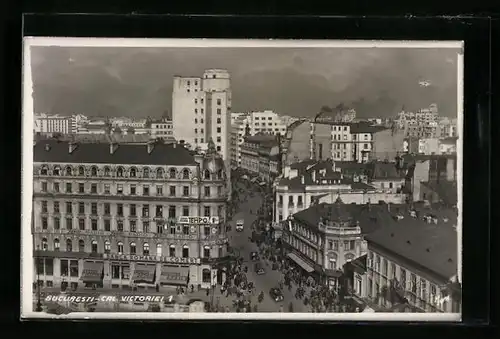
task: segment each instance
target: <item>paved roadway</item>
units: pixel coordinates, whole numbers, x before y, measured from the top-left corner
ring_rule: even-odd
[[[259,312],[275,312],[279,311],[280,305],[283,305],[283,311],[288,312],[289,302],[293,303],[294,312],[309,312],[309,307],[304,306],[303,302],[294,297],[295,291],[295,286],[290,292],[285,286],[284,297],[284,301],[278,303],[271,299],[269,295],[269,290],[274,287],[278,287],[278,282],[283,279],[283,274],[278,271],[272,271],[270,262],[267,266],[263,258],[261,261],[266,271],[265,275],[257,275],[254,270],[254,263],[250,261],[250,253],[257,250],[257,245],[249,240],[251,236],[252,230],[251,225],[257,218],[257,209],[261,206],[263,198],[259,193],[255,192],[252,198],[248,194],[251,189],[256,190],[254,185],[249,191],[241,183],[237,186],[243,188],[243,195],[247,197],[246,201],[240,202],[237,211],[230,222],[231,226],[231,230],[229,233],[229,239],[230,245],[238,250],[240,255],[244,261],[244,265],[248,266],[248,270],[247,277],[249,282],[253,282],[256,288],[255,296],[252,299],[252,305],[257,303]],[[236,221],[240,219],[244,219],[245,225],[243,232],[236,232],[235,227]],[[262,303],[258,304],[257,297],[261,290],[264,292],[264,299]]]

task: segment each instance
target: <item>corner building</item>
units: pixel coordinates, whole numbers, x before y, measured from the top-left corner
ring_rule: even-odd
[[[34,236],[35,272],[43,286],[77,289],[96,288],[161,290],[167,287],[192,285],[207,288],[216,281],[221,284],[225,278],[222,271],[216,269],[218,260],[226,256],[227,240],[224,228],[227,196],[223,161],[213,148],[204,155],[196,154],[177,144],[150,143],[146,145],[106,143],[72,143],[52,140],[34,144],[34,186],[32,231]]]

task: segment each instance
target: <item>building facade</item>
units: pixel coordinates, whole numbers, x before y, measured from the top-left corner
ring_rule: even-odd
[[[241,146],[241,167],[242,169],[255,175],[264,176],[270,172],[270,160],[272,156],[276,156],[279,152],[278,139],[274,136],[263,134],[257,134],[257,135],[245,137],[243,144]]]
[[[227,196],[225,188],[225,169],[221,159],[215,153],[204,155],[194,154],[177,144],[148,143],[148,145],[56,142],[52,140],[34,144],[34,164],[33,231],[35,255],[38,261],[36,275],[44,286],[78,289],[89,287],[120,289],[161,289],[165,286],[199,285],[203,288],[209,287],[216,278],[220,283],[224,278],[220,270],[214,269],[213,263],[226,255],[225,219]]]
[[[362,233],[359,223],[350,212],[352,208],[343,204],[339,199],[335,203],[314,205],[307,209],[295,214],[289,219],[283,222],[282,240],[287,250],[287,256],[299,266],[306,274],[310,274],[322,283],[332,288],[338,288],[338,278],[342,275],[342,271],[345,264],[365,254],[367,250],[367,244]]]
[[[153,120],[151,123],[151,136],[154,138],[169,138],[173,137],[173,125],[172,120],[164,118],[163,119],[157,120]]]
[[[202,77],[195,77],[175,76],[173,83],[172,106],[172,113],[174,136],[176,140],[183,140],[195,147],[201,144],[208,143],[211,139],[215,144],[216,150],[222,155],[223,159],[229,163],[230,155],[231,111],[231,97],[230,76],[227,70],[215,69],[205,71]]]
[[[274,192],[275,196],[273,213],[275,222],[279,222],[313,205],[317,202],[324,203],[333,203],[340,197],[345,204],[358,204],[375,203],[382,201],[389,203],[404,203],[407,195],[399,190],[400,186],[386,184],[386,187],[382,188],[383,184],[378,181],[370,182],[368,176],[358,175],[344,175],[341,168],[336,167],[335,162],[329,161],[321,162],[306,162],[284,167],[283,176],[278,178],[274,185]],[[393,180],[399,182],[404,182],[404,179]]]
[[[34,133],[40,132],[41,133],[59,133],[64,134],[73,133],[73,125],[71,118],[69,117],[53,115],[47,115],[44,114],[40,115],[35,115],[34,124]]]
[[[394,212],[395,205],[385,213],[390,218],[384,218],[385,222],[376,230],[366,235],[368,243],[367,264],[366,273],[355,273],[354,293],[358,296],[387,310],[401,303],[409,305],[414,312],[430,312],[434,313],[449,312],[461,313],[461,301],[460,278],[458,274],[458,260],[457,255],[461,255],[458,248],[456,228],[456,213],[445,209],[419,208],[409,208],[401,205],[398,212]],[[379,212],[378,219],[382,218]]]

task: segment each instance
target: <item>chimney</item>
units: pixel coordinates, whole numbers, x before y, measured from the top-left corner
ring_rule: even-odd
[[[51,150],[50,144],[45,144],[45,151],[50,151],[50,148]]]
[[[78,144],[75,142],[69,142],[69,152],[71,155],[76,148],[77,148]]]
[[[305,184],[305,178],[303,174],[301,177],[301,184]]]
[[[113,142],[111,143],[110,144],[110,154],[114,154],[118,147],[118,143],[114,142]]]
[[[148,154],[151,154],[155,146],[155,143],[153,142],[148,142],[147,145],[147,150]]]

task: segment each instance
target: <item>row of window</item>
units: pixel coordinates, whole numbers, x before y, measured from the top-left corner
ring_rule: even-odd
[[[127,169],[123,166],[119,166],[115,169],[108,166],[103,167],[102,171],[96,166],[90,166],[90,176],[98,177],[101,172],[104,176],[109,177],[116,171],[116,177],[124,177],[126,173],[130,177],[136,177],[151,178],[153,172],[156,179],[163,179],[165,176],[165,170],[162,168],[158,168],[153,171],[148,167],[143,167],[142,170],[133,166]],[[88,170],[82,164],[75,169],[73,166],[69,165],[64,166],[64,172],[60,165],[53,166],[52,175],[58,176],[62,175],[69,176],[85,176],[87,171]],[[179,171],[174,168],[168,169],[168,178],[173,179],[178,179],[179,175]],[[190,179],[192,172],[188,168],[181,170],[181,179]],[[49,175],[49,165],[42,165],[40,169],[40,175]],[[209,170],[204,170],[209,172],[209,178],[211,174]]]
[[[124,243],[120,241],[116,243],[117,253],[120,254],[138,254],[136,242],[129,243],[128,252],[124,252]],[[141,254],[144,255],[152,255],[149,243],[143,243]],[[169,257],[175,257],[177,253],[177,246],[172,243],[169,247]],[[66,252],[74,252],[72,239],[67,239],[65,244],[66,246]],[[104,253],[111,254],[111,242],[108,240],[104,240]],[[182,245],[182,258],[189,258],[189,245]],[[84,240],[78,240],[78,247],[74,249],[79,252],[85,252],[85,244]],[[91,253],[98,253],[98,242],[95,240],[91,240]],[[53,247],[54,251],[61,251],[61,246],[60,241],[56,238],[53,242]],[[42,251],[48,251],[48,240],[44,237],[42,240]],[[209,259],[211,249],[209,246],[204,246],[204,257]],[[162,256],[162,244],[157,244],[155,255],[158,256]]]
[[[114,186],[115,190],[112,192],[110,183],[102,185],[102,189],[97,183],[90,183],[90,192],[86,190],[86,183],[77,183],[77,191],[73,191],[74,183],[68,182],[65,185],[65,193],[71,194],[74,193],[81,193],[83,194],[87,193],[94,194],[115,194],[120,195],[124,194],[124,186],[129,188],[128,193],[131,195],[138,195],[137,189],[137,185],[133,184],[128,185],[118,184]],[[212,186],[203,186],[203,197],[212,197]],[[150,185],[142,185],[142,196],[150,196],[151,194]],[[177,186],[170,185],[169,188],[169,197],[177,197]],[[191,196],[190,186],[182,186],[182,196],[187,197]],[[60,182],[53,182],[53,193],[61,193]],[[155,185],[156,191],[156,196],[163,196],[163,185]],[[41,182],[41,192],[48,192],[48,183],[44,181],[45,182]],[[217,195],[221,196],[223,192],[223,186],[217,186]]]

